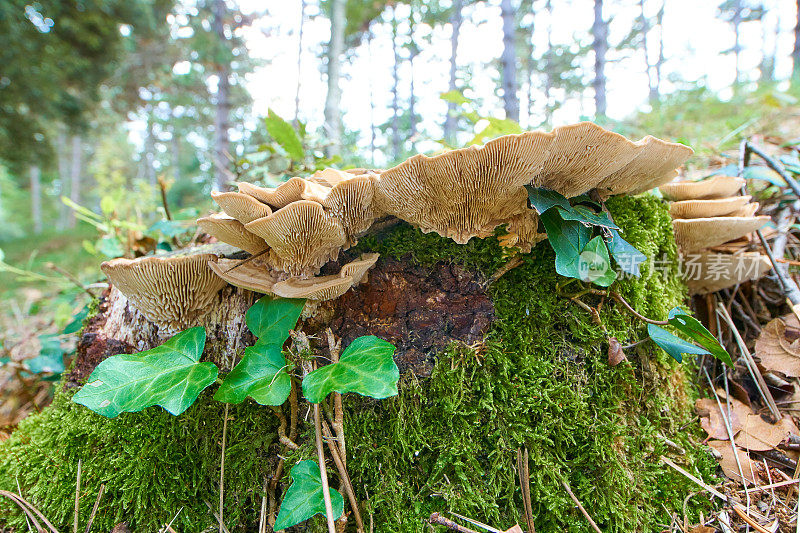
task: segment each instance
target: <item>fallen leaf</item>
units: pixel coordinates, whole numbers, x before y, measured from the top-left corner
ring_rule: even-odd
[[[688,531],[690,532],[688,533],[715,533],[716,529],[712,527],[701,525],[702,526],[697,526]]]
[[[735,439],[738,445],[749,450],[762,451],[773,449],[788,436],[790,432],[797,434],[799,431],[789,416],[782,419],[775,424],[771,424],[765,421],[757,414],[752,414],[747,416],[743,423],[742,429]]]
[[[695,401],[695,409],[700,417],[700,422],[702,427],[708,434],[711,439],[728,440],[729,436],[722,414],[715,399],[703,398]],[[731,411],[730,424],[734,437],[742,427],[742,422],[739,415],[741,408],[737,409],[737,403],[742,406],[746,407],[735,399],[731,399]],[[727,407],[724,399],[721,399],[722,408],[727,412]]]
[[[755,354],[766,369],[778,372],[790,377],[800,377],[800,323],[795,315],[791,314],[770,321],[763,329],[755,344]]]
[[[616,366],[620,363],[627,360],[626,356],[619,341],[614,337],[609,337],[608,342],[609,345],[608,350],[608,362],[611,367]]]
[[[739,472],[739,466],[737,465],[736,456],[738,456],[742,472],[747,483],[755,485],[757,482],[758,474],[763,467],[757,462],[751,460],[746,452],[737,447],[735,456],[730,442],[726,441],[714,440],[716,441],[709,441],[708,445],[720,455],[719,463],[726,477],[732,480],[742,482],[742,477]]]

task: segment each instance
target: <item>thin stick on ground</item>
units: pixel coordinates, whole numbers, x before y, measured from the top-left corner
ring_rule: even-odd
[[[76,483],[75,500],[74,511],[73,532],[78,533],[79,519],[80,490],[81,479],[82,461],[83,460],[79,459],[77,468]]]
[[[574,494],[569,486],[566,482],[562,480],[561,483],[564,488],[567,492],[570,497],[577,506],[581,512],[588,521],[593,529],[598,533],[602,533],[597,525],[588,513]]]
[[[28,518],[30,518],[35,524],[38,531],[44,532],[45,530],[41,527],[36,519],[37,516],[49,529],[53,533],[58,533],[58,531],[42,513],[38,509],[28,502],[19,494],[15,494],[11,492],[3,490],[0,490],[0,496],[4,496],[10,499],[21,508],[22,508]]]
[[[350,478],[345,465],[342,460],[342,454],[336,443],[326,422],[322,422],[322,426],[323,434],[327,443],[333,459],[343,483],[344,487],[346,493],[355,518],[358,533],[364,533],[364,527],[358,504]]]
[[[90,531],[97,512],[98,511],[100,502],[105,490],[105,484],[101,484],[97,497],[85,529],[84,533],[89,533]]]
[[[339,442],[339,449],[341,453],[341,461],[346,467],[346,449],[344,429],[343,414],[342,394],[335,392],[333,393],[334,415],[332,425],[334,431]],[[341,349],[341,341],[336,340],[331,328],[326,328],[326,335],[332,363],[336,363],[339,361]]]
[[[428,520],[430,524],[442,525],[453,531],[460,533],[478,533],[471,529],[465,527],[446,518],[435,512],[430,516]]]
[[[167,197],[167,185],[165,180],[162,176],[158,178],[158,183],[161,195],[162,203],[167,220],[171,221],[173,220],[169,209]]]
[[[219,526],[219,533],[223,533],[225,528],[223,520],[224,498],[224,482],[225,460],[227,426],[229,410],[229,404],[226,402],[225,407],[223,425],[222,443],[221,450],[220,475],[220,485],[219,508],[218,514]]]
[[[535,533],[535,529],[532,512],[532,503],[530,493],[529,455],[526,447],[523,454],[522,450],[518,449],[517,454],[518,473],[523,500],[524,514],[528,533]]]
[[[324,449],[322,442],[322,434],[319,404],[313,404],[313,408],[315,428],[316,444],[321,478],[323,491],[323,496],[326,513],[326,519],[329,533],[336,533],[335,520],[333,512],[325,463]]]

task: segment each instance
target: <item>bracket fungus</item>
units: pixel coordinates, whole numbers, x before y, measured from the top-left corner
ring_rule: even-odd
[[[687,200],[672,202],[670,205],[670,215],[676,219],[681,219],[704,218],[729,215],[736,216],[743,216],[737,214],[750,202],[751,196],[735,196],[727,198],[704,200]],[[757,209],[758,205],[756,202],[755,206]]]
[[[134,259],[120,258],[105,262],[100,267],[114,286],[121,292],[152,322],[174,329],[180,329],[191,325],[211,310],[217,294],[225,285],[225,281],[212,272],[208,265],[217,260],[217,255],[212,253],[189,253],[150,256]]]
[[[670,183],[663,185],[659,188],[665,199],[676,201],[726,198],[737,194],[745,184],[745,180],[742,178],[719,175],[700,181],[685,181]]]
[[[268,188],[260,187],[250,183],[244,182],[240,182],[237,184],[239,191],[273,207],[279,209],[299,200],[310,200],[319,203],[325,198],[330,190],[330,188],[302,178],[294,177],[275,188]]]
[[[262,239],[246,230],[244,225],[239,221],[223,214],[212,214],[212,215],[198,219],[197,222],[200,228],[205,232],[215,237],[220,241],[229,244],[245,251],[253,255],[257,255],[262,253],[269,248],[267,243]]]
[[[692,256],[686,264],[688,278],[687,283],[690,293],[695,294],[705,294],[723,289],[751,280],[759,279],[770,270],[771,264],[767,256],[756,252],[745,252],[733,254],[727,254],[706,252]]]
[[[261,202],[252,196],[243,193],[235,192],[212,192],[211,195],[214,200],[223,210],[228,215],[238,220],[243,224],[250,222],[259,218],[269,216],[272,212],[269,206]]]
[[[763,227],[771,218],[767,216],[760,216],[756,217],[719,217],[673,220],[676,242],[681,250],[685,252],[694,251],[719,245],[744,236]]]

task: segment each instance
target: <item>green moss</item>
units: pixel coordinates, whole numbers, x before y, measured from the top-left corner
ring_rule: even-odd
[[[566,481],[604,531],[649,531],[670,520],[664,508],[681,511],[684,497],[696,488],[658,462],[667,453],[665,437],[688,450],[681,461],[691,471],[708,479],[715,465],[693,441],[695,430],[681,429],[693,420],[688,401],[693,395],[679,366],[648,343],[628,352],[631,364],[608,367],[605,340],[611,334],[624,343],[642,339],[646,329],[610,301],[583,295],[588,305],[598,306],[607,335],[584,310],[556,293],[566,280],[554,274],[552,248],[544,241],[523,257],[523,264],[505,274],[489,288],[498,318],[480,350],[453,345],[440,355],[431,378],[422,382],[403,375],[399,397],[379,402],[351,396],[346,399],[349,470],[367,521],[371,513],[377,532],[427,532],[425,520],[432,512],[453,510],[505,529],[519,521],[522,507],[515,471],[516,449],[525,446],[530,452],[531,487],[537,531],[590,531],[559,483]],[[25,495],[61,526],[70,522],[77,458],[83,458],[85,488],[82,507],[87,514],[101,481],[108,485],[101,508],[102,528],[124,519],[136,524],[135,530],[154,531],[182,508],[178,529],[197,532],[214,523],[204,502],[216,503],[222,408],[205,397],[177,420],[157,408],[107,421],[60,396],[52,408],[26,421],[9,441],[0,445],[0,488],[15,488],[18,479]],[[685,291],[677,277],[670,219],[659,199],[643,197],[614,199],[608,204],[626,239],[656,261],[643,267],[643,277],[621,280],[614,286],[643,314],[660,318],[681,301]],[[226,459],[226,522],[231,530],[256,523],[275,419],[266,409],[249,405],[234,407]],[[425,264],[449,260],[490,275],[507,260],[496,239],[472,240],[466,246],[401,225],[385,235],[362,240],[358,248]],[[286,457],[290,466],[300,457],[314,458],[313,427],[300,428],[302,448]],[[691,517],[706,509],[700,504],[690,509]],[[561,288],[566,292],[579,290],[576,282]]]

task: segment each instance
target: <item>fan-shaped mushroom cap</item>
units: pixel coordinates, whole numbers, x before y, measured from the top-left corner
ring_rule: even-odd
[[[237,184],[240,192],[252,196],[258,200],[276,208],[282,208],[293,202],[301,200],[310,200],[321,203],[329,193],[330,188],[302,178],[294,177],[275,188],[267,188],[261,187],[245,182],[240,182]]]
[[[663,185],[659,188],[662,194],[666,199],[678,201],[697,199],[705,199],[724,198],[732,196],[738,193],[746,181],[742,178],[727,176],[715,176],[702,181],[690,182],[680,182],[670,183]]]
[[[705,200],[686,200],[671,203],[669,207],[670,211],[670,215],[674,218],[694,218],[713,217],[729,215],[740,216],[742,215],[734,215],[750,201],[751,196],[735,196],[728,198]],[[752,214],[745,216],[752,216]]]
[[[758,217],[723,217],[688,219],[679,219],[673,220],[676,242],[683,251],[692,251],[719,245],[750,233],[764,226],[769,220],[769,216],[760,216]]]
[[[369,269],[373,267],[379,258],[379,253],[368,253],[361,255],[360,259],[346,264],[341,269],[340,276],[347,277],[351,277],[353,281],[353,285],[359,284]]]
[[[741,208],[730,215],[730,216],[743,217],[750,217],[754,216],[760,206],[759,202],[754,202],[745,205]]]
[[[293,278],[277,283],[273,287],[273,291],[276,295],[287,298],[303,298],[318,301],[324,301],[334,299],[339,297],[349,290],[354,284],[353,279],[349,276],[342,277],[338,275],[331,275],[329,276],[320,276],[308,279],[301,279]]]
[[[651,136],[647,136],[635,143],[636,147],[635,157],[622,167],[605,177],[597,186],[598,190],[602,196],[625,193],[630,194],[637,194],[671,181],[676,175],[676,168],[680,167],[694,152],[691,148],[682,144],[667,142]]]
[[[220,214],[212,214],[212,215],[198,219],[197,223],[203,231],[215,237],[221,241],[241,249],[253,255],[259,254],[265,251],[268,247],[265,241],[252,233],[246,230],[243,224],[236,219]]]
[[[735,254],[707,253],[694,254],[684,257],[684,269],[687,273],[687,284],[691,294],[705,294],[733,286],[744,282],[761,278],[770,270],[771,264],[768,257],[757,252],[746,252]]]
[[[340,221],[348,238],[347,246],[352,246],[356,241],[355,237],[364,233],[372,224],[377,216],[374,205],[374,181],[368,176],[352,176],[349,178],[341,181],[333,187],[328,195],[322,203],[330,215],[334,217]]]
[[[544,132],[529,132],[522,134],[505,136],[494,140],[481,147],[473,146],[432,157],[418,155],[380,174],[375,184],[375,203],[378,211],[396,216],[421,228],[423,232],[435,232],[463,244],[473,236],[484,237],[492,235],[494,228],[526,209],[527,195],[523,186],[538,175],[547,156],[552,135]]]
[[[276,272],[255,260],[244,263],[240,260],[224,259],[220,259],[215,262],[209,262],[208,266],[219,277],[232,285],[257,292],[268,294],[272,292],[273,285],[281,279],[280,273]]]
[[[300,200],[280,209],[269,216],[246,224],[246,229],[264,239],[271,248],[270,260],[275,267],[292,275],[304,277],[317,270],[329,260],[334,259],[338,256],[339,251],[346,242],[346,235],[341,223],[336,219],[325,213],[322,205],[312,201]]]
[[[507,234],[499,237],[500,245],[504,247],[515,247],[519,249],[524,253],[528,253],[535,244],[547,238],[547,233],[538,233],[539,217],[535,210],[527,209],[523,213],[513,216],[509,221],[506,229]]]
[[[163,256],[150,256],[132,260],[121,258],[105,262],[100,266],[113,285],[123,293],[150,321],[176,329],[184,328],[193,324],[210,310],[218,292],[225,285],[225,281],[212,272],[208,265],[217,260],[217,255],[204,253],[194,254],[189,253]]]
[[[228,215],[238,220],[244,224],[256,219],[265,217],[271,214],[272,211],[269,206],[246,194],[237,192],[212,192],[211,195],[214,200],[223,210]]]

